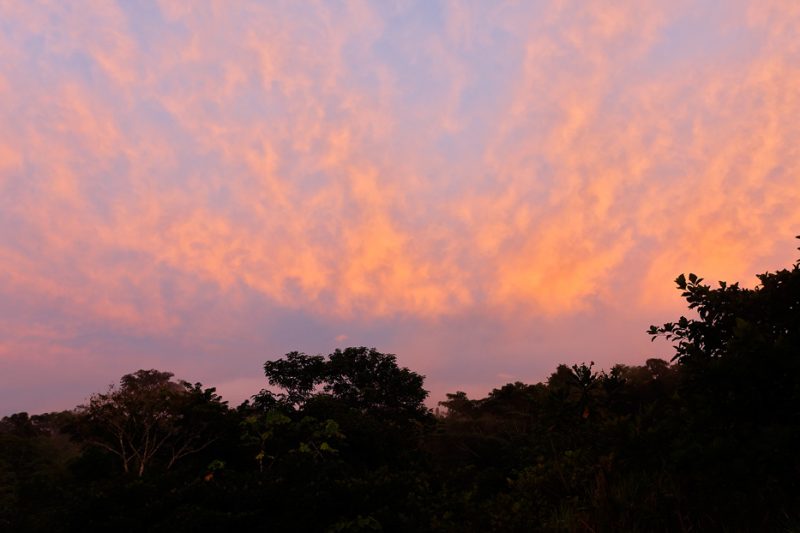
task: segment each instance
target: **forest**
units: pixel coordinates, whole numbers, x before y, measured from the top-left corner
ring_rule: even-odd
[[[720,282],[712,286],[692,273],[674,280],[687,305],[687,315],[645,332],[672,345],[672,360],[650,359],[641,366],[620,365],[598,370],[587,353],[587,364],[557,366],[547,380],[537,384],[507,383],[480,399],[454,391],[434,410],[427,407],[423,376],[399,365],[395,355],[355,346],[321,356],[294,352],[264,363],[264,390],[237,407],[227,405],[213,388],[181,380],[164,370],[138,370],[71,410],[34,415],[21,412],[0,420],[0,530],[5,531],[443,531],[447,532],[484,531],[798,531],[800,522],[800,260],[786,269],[761,274],[755,288]]]

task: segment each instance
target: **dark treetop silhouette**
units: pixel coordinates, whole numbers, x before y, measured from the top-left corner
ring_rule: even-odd
[[[436,416],[424,407],[423,377],[398,365],[395,356],[359,346],[321,356],[293,352],[263,365],[269,387],[233,410],[210,389],[172,379],[171,373],[142,369],[74,410],[34,416],[19,413],[0,420],[0,529],[10,531],[186,531],[259,529],[273,531],[787,531],[800,529],[800,285],[800,264],[759,276],[760,285],[748,290],[735,283],[710,287],[693,273],[675,280],[694,315],[648,330],[654,339],[664,337],[675,345],[671,362],[652,358],[642,366],[617,365],[606,371],[596,371],[593,363],[558,367],[544,384],[507,383],[479,400],[460,392],[449,394]]]

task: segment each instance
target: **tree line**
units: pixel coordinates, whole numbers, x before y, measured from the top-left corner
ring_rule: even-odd
[[[293,352],[264,364],[265,389],[237,407],[228,406],[213,389],[179,380],[167,371],[139,370],[72,410],[30,416],[23,411],[0,420],[0,531],[204,531],[229,530],[306,531],[790,531],[800,526],[800,261],[786,269],[762,274],[753,290],[722,282],[712,287],[693,274],[675,279],[692,315],[648,330],[653,339],[663,337],[674,345],[672,360],[651,359],[641,366],[616,365],[605,372],[592,364],[559,365],[546,381],[537,384],[509,383],[475,400],[463,392],[450,393],[434,412],[426,407],[423,376],[399,365],[395,356],[364,347],[351,347],[322,356]]]

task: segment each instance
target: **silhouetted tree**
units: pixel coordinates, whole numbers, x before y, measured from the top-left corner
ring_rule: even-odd
[[[79,412],[83,417],[83,435],[87,442],[104,449],[117,456],[125,473],[133,472],[140,477],[154,461],[158,460],[168,469],[183,457],[203,450],[218,438],[209,431],[215,419],[227,409],[213,388],[204,390],[199,383],[194,385],[184,381],[172,382],[173,373],[151,370],[140,370],[121,378],[119,387],[111,386],[108,392],[95,394],[91,397],[88,404],[80,407]]]
[[[256,398],[257,403],[266,406],[279,404],[301,406],[315,396],[326,395],[350,407],[374,414],[390,416],[409,416],[416,417],[427,414],[424,401],[428,394],[423,387],[424,377],[404,367],[398,367],[395,355],[379,353],[375,348],[351,347],[344,350],[337,350],[325,357],[318,355],[311,356],[297,352],[289,352],[285,358],[266,362],[264,366],[265,374],[270,384],[285,391],[277,394],[265,389]]]
[[[674,360],[649,359],[642,365],[615,365],[609,370],[595,370],[594,364],[558,365],[546,381],[537,384],[507,383],[474,400],[462,392],[447,395],[441,416],[433,417],[424,404],[423,377],[397,364],[396,356],[361,347],[338,350],[326,356],[292,352],[263,366],[270,388],[230,411],[213,390],[174,379],[171,373],[145,369],[122,377],[121,381],[76,410],[32,416],[20,413],[0,419],[0,527],[3,531],[218,530],[343,531],[800,531],[800,262],[791,268],[760,275],[757,288],[722,283],[712,289],[693,273],[675,280],[694,314],[649,330],[651,335],[674,341]]]

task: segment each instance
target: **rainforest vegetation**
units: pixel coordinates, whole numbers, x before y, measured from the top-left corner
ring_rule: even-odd
[[[427,408],[423,376],[399,365],[394,355],[356,346],[322,356],[294,352],[264,363],[264,390],[240,406],[228,406],[213,389],[176,379],[169,371],[139,370],[72,410],[30,416],[23,411],[0,421],[0,531],[450,531],[797,531],[800,521],[800,261],[786,269],[761,275],[755,289],[722,282],[711,286],[693,274],[675,280],[689,308],[688,316],[648,330],[654,340],[664,337],[666,359],[650,359],[640,366],[617,365],[602,371],[592,363],[557,367],[544,383],[506,383],[480,399],[453,391],[435,411]]]

